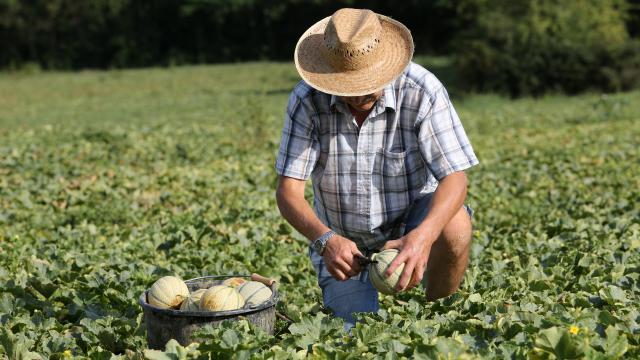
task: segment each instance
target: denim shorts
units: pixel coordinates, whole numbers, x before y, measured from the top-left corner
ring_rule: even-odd
[[[368,267],[359,274],[345,281],[335,280],[325,266],[322,257],[309,246],[309,256],[318,277],[318,284],[322,290],[324,306],[332,310],[334,315],[345,320],[345,329],[349,329],[354,326],[355,322],[352,314],[356,312],[375,312],[379,311],[378,293],[370,281]],[[428,214],[432,193],[416,200],[408,211],[405,221],[401,224],[403,234],[407,233],[418,226]],[[469,206],[463,205],[471,218],[474,212]],[[371,251],[361,250],[365,256],[371,255]]]

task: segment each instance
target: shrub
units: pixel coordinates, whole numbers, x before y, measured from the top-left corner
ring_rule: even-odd
[[[568,2],[549,0],[526,0],[514,2],[503,0],[470,1],[461,1],[457,8],[459,16],[470,23],[469,29],[461,33],[456,46],[456,64],[462,78],[474,90],[507,92],[513,96],[526,95],[538,95],[550,90],[574,93],[590,89],[609,91],[625,90],[635,85],[638,79],[638,43],[630,39],[625,25],[626,11],[626,2],[618,0],[583,0]]]

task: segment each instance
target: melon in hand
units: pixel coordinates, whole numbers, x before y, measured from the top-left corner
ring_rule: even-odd
[[[397,267],[393,274],[387,278],[385,276],[385,272],[391,263],[400,252],[396,249],[388,249],[372,255],[372,260],[378,262],[370,264],[369,275],[370,279],[375,288],[381,293],[391,295],[398,292],[395,288],[398,282],[404,268],[404,263]]]

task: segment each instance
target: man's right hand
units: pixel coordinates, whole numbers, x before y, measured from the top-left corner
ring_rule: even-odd
[[[276,196],[278,206],[283,217],[297,230],[309,239],[315,239],[322,234],[329,230],[320,220],[311,208],[305,199],[304,195],[305,187],[305,181],[284,176],[280,176]],[[354,255],[361,254],[354,242],[335,233],[327,242],[322,255],[326,266],[331,275],[338,280],[343,281],[358,274],[361,270],[358,262]]]
[[[322,255],[326,267],[333,277],[341,281],[345,281],[361,272],[362,270],[357,260],[356,255],[363,256],[354,242],[335,233],[328,241]]]

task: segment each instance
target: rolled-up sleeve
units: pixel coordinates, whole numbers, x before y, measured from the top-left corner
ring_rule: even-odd
[[[439,181],[451,173],[467,169],[479,163],[459,118],[453,106],[445,89],[442,88],[424,102],[418,117],[417,125],[419,129],[419,147],[426,164],[435,177]]]
[[[289,99],[278,153],[275,165],[276,171],[279,175],[305,180],[309,178],[317,161],[319,150],[319,142],[317,132],[309,113],[302,101],[295,93],[292,93]]]

